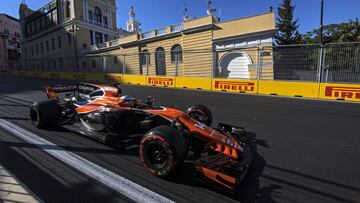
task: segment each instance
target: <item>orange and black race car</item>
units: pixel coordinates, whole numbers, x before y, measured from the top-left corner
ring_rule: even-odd
[[[117,85],[103,85],[87,83],[79,83],[72,86],[46,86],[45,90],[49,100],[33,103],[30,108],[30,119],[37,128],[47,128],[55,124],[113,146],[126,147],[135,144],[139,145],[141,162],[148,171],[158,177],[170,177],[191,154],[196,173],[205,179],[216,183],[230,190],[235,190],[246,174],[252,161],[252,155],[246,143],[246,133],[243,128],[220,123],[216,129],[210,127],[212,122],[212,113],[205,105],[195,105],[184,111],[174,108],[159,106],[155,104],[155,100],[149,97],[142,101],[127,95],[121,95],[121,88]]]

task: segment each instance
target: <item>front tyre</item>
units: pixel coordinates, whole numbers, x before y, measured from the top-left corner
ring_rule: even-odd
[[[170,176],[179,166],[183,161],[185,157],[186,153],[186,146],[185,141],[182,135],[175,129],[169,126],[159,126],[151,130],[143,136],[140,145],[140,158],[145,168],[150,172],[156,176],[164,178]]]
[[[211,110],[206,106],[204,105],[196,105],[187,109],[186,113],[191,117],[196,120],[202,123],[208,125],[206,126],[211,126],[213,118]]]

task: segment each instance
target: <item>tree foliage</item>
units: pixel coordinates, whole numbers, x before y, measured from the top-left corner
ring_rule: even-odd
[[[280,45],[297,44],[301,43],[301,36],[297,30],[299,26],[298,23],[298,19],[294,20],[294,15],[295,5],[291,3],[293,2],[290,0],[283,0],[283,3],[279,5],[278,9],[278,13],[277,24],[278,32],[275,37],[276,39],[276,43]]]
[[[354,19],[356,20],[349,20],[349,22],[345,23],[335,24],[325,25],[323,28],[323,37],[324,43],[350,42],[360,42],[360,24],[358,19]],[[305,33],[302,38],[302,43],[306,44],[310,44],[319,43],[320,41],[320,31],[319,29],[315,29],[312,31]]]

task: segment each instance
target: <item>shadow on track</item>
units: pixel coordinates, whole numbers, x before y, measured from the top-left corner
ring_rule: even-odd
[[[31,151],[31,149],[21,148],[14,147],[14,143],[17,144],[16,142],[0,142],[0,158],[1,164],[9,170],[36,195],[44,202],[124,202],[128,202],[127,198],[123,197],[110,189],[105,189],[87,177],[72,170],[70,166],[65,166],[54,160],[56,164],[45,164],[52,158],[48,155],[40,152]],[[28,154],[25,157],[24,154]]]
[[[0,119],[9,120],[25,120],[25,121],[30,119],[28,118],[18,117],[14,117],[0,116]]]

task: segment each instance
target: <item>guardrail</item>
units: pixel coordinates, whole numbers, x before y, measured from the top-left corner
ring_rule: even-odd
[[[234,79],[212,78],[198,78],[186,77],[164,76],[155,76],[135,75],[123,74],[101,73],[83,73],[61,72],[50,72],[18,71],[10,71],[6,74],[18,76],[37,77],[56,79],[89,81],[102,82],[114,82],[126,84],[152,86],[162,87],[183,88],[214,91],[231,92],[236,93],[247,94],[277,95],[291,97],[299,97],[320,99],[333,100],[342,100],[347,101],[360,102],[360,84],[348,84],[326,83],[282,81],[260,80],[244,80]]]

